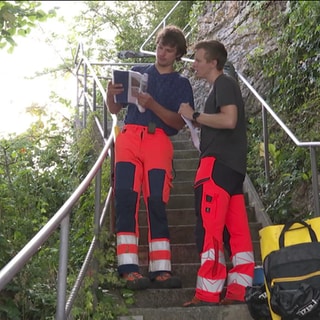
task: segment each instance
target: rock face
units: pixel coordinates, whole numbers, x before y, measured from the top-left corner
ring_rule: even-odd
[[[253,73],[247,61],[258,51],[260,55],[268,53],[276,49],[273,39],[266,38],[266,35],[261,33],[260,19],[257,16],[257,9],[253,10],[254,2],[250,1],[219,1],[217,2],[205,1],[203,15],[198,17],[198,27],[196,41],[215,39],[222,42],[225,46],[228,52],[228,60],[233,63],[236,70],[244,76],[260,95],[265,96],[268,91],[268,84],[264,82],[263,77],[258,73]],[[188,71],[195,93],[195,97],[196,109],[202,110],[204,101],[209,89],[204,81],[196,80]],[[262,4],[259,10],[264,10],[264,14],[274,18],[288,7],[288,1],[269,1]],[[248,89],[241,85],[243,96],[246,102],[247,112],[258,112],[261,106],[251,97]]]
[[[264,100],[268,101],[269,92],[272,87],[263,76],[262,72],[254,71],[250,65],[250,59],[257,54],[262,57],[267,54],[272,54],[277,48],[275,40],[262,31],[266,25],[261,25],[261,16],[267,21],[268,27],[272,27],[280,33],[281,27],[279,16],[290,9],[290,1],[265,1],[261,2],[253,1],[205,1],[203,13],[198,19],[195,42],[214,39],[222,42],[225,46],[228,52],[228,59],[234,66],[237,72],[246,78],[246,79]],[[294,206],[298,212],[311,212],[314,206],[311,186],[307,187],[303,183],[298,186],[292,201]],[[193,78],[191,68],[186,68],[186,74],[190,80],[194,89],[195,99],[195,109],[202,111],[205,100],[209,91],[209,87],[205,81]],[[259,114],[261,111],[261,104],[252,94],[243,83],[239,81],[246,107],[247,116]],[[190,43],[190,50],[191,50],[194,43]]]

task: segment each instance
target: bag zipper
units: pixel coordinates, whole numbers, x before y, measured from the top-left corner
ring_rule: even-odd
[[[280,278],[276,278],[271,281],[271,287],[273,287],[274,286],[276,282],[287,282],[300,281],[316,276],[320,276],[320,271],[317,271],[313,272],[303,276],[287,277]]]

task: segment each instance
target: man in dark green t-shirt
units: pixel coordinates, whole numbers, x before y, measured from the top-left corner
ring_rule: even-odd
[[[253,251],[243,192],[243,184],[246,172],[247,144],[244,105],[239,85],[235,79],[223,73],[223,69],[227,59],[227,51],[222,43],[214,40],[199,42],[195,47],[195,59],[193,67],[198,78],[206,79],[211,84],[211,90],[205,104],[203,113],[195,112],[189,104],[185,103],[180,105],[179,113],[201,128],[200,141],[200,160],[195,179],[195,206],[197,218],[196,233],[196,240],[201,259],[201,265],[198,271],[196,291],[192,300],[183,305],[187,307],[214,304],[226,304],[244,302],[245,288],[252,285],[254,270],[254,262]],[[230,247],[230,256],[233,266],[228,274],[224,254],[224,232],[226,232]],[[222,291],[227,280],[227,288],[225,296],[221,297]]]

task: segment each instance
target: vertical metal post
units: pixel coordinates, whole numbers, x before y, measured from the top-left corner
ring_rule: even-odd
[[[113,190],[114,186],[114,182],[115,158],[115,151],[114,149],[115,143],[113,143],[110,149],[110,185],[112,188]],[[115,233],[115,205],[114,196],[111,197],[110,210],[110,233],[113,234]]]
[[[83,106],[84,104],[83,117],[83,127],[86,128],[87,118],[87,86],[87,66],[85,62],[84,63],[84,92],[83,97],[84,101]]]
[[[101,182],[102,172],[101,167],[97,172],[95,179],[95,204],[94,225],[94,235],[96,239],[96,249],[100,249],[100,241],[99,237],[100,233],[100,228],[101,206]],[[98,271],[99,265],[98,261],[96,257],[93,257],[92,267],[93,269],[93,274],[94,280],[92,285],[93,291],[93,306],[94,310],[96,308],[98,304],[98,300],[96,294],[99,283],[98,278]]]
[[[269,142],[268,128],[267,121],[267,113],[264,106],[262,104],[262,113],[263,131],[264,149],[264,159],[265,171],[265,175],[267,182],[270,182],[270,173],[269,154],[269,148],[268,150]]]
[[[96,102],[97,101],[96,96],[97,92],[96,91],[96,82],[97,81],[93,80],[93,111],[94,113],[97,109]]]
[[[60,239],[59,262],[58,280],[57,287],[57,299],[56,316],[56,320],[66,320],[65,309],[66,302],[67,280],[67,273],[68,257],[69,235],[69,227],[70,223],[69,218],[69,213],[61,223]]]
[[[310,149],[311,168],[312,174],[312,183],[314,200],[315,216],[320,216],[320,211],[319,200],[320,202],[319,196],[319,192],[318,175],[316,157],[316,148],[311,146]]]
[[[108,114],[106,102],[104,102],[103,105],[103,128],[104,138],[107,138],[108,136]],[[111,132],[110,133],[111,135]]]

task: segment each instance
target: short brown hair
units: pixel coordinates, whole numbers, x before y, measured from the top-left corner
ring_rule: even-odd
[[[187,53],[187,46],[185,37],[181,29],[175,26],[171,25],[167,26],[158,33],[156,39],[156,44],[162,43],[163,45],[172,47],[176,47],[177,51],[177,56],[176,61],[180,61],[182,56]]]
[[[202,49],[206,50],[205,51],[205,58],[207,62],[209,62],[213,60],[217,60],[217,69],[221,71],[223,68],[227,60],[227,51],[224,45],[220,42],[216,40],[205,40],[198,42],[195,46],[195,50]]]

